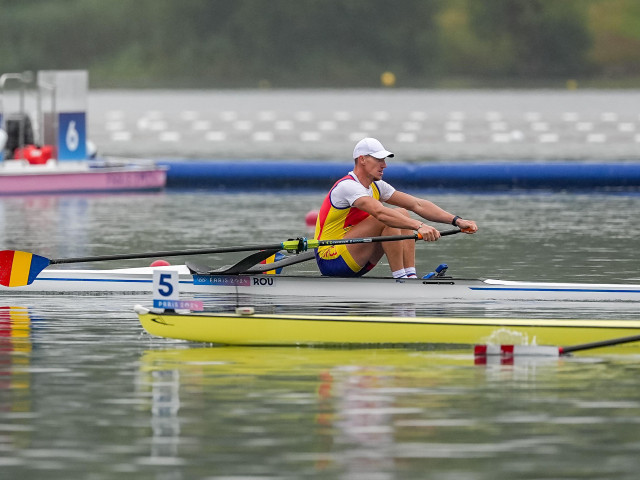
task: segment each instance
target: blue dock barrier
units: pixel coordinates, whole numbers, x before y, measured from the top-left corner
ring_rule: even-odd
[[[560,190],[606,190],[619,191],[640,190],[640,162],[608,162],[604,163],[578,162],[460,162],[453,163],[390,164],[385,171],[384,179],[398,188],[495,191],[519,189],[526,190],[537,189]],[[158,163],[168,167],[167,188],[235,189],[263,189],[282,188],[305,189],[314,188],[327,189],[353,167],[352,162],[306,161],[211,161],[163,161]]]

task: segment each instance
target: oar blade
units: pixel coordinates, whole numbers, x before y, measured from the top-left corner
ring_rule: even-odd
[[[50,259],[27,252],[11,250],[4,250],[0,252],[0,285],[11,287],[25,286],[31,284],[43,269],[47,267],[50,263]]]
[[[230,275],[234,274],[238,274],[245,273],[247,269],[254,266],[264,260],[280,251],[277,249],[268,249],[270,250],[265,250],[254,253],[243,259],[232,266],[218,272],[217,273]]]

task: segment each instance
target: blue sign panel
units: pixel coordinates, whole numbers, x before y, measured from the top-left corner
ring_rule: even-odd
[[[70,112],[59,114],[58,122],[58,160],[82,160],[86,159],[86,116],[85,112]]]

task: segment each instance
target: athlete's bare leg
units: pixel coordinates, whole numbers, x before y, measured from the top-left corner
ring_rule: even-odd
[[[384,253],[386,255],[392,272],[415,265],[415,240],[405,240],[380,243],[363,243],[348,245],[346,246],[355,261],[363,267],[368,262],[377,263]],[[350,229],[345,236],[345,238],[354,238],[378,236],[405,235],[410,235],[412,231],[387,226],[371,216],[370,216]],[[408,215],[404,209],[399,210]]]
[[[403,244],[403,258],[404,268],[415,267],[415,256],[416,240],[406,240],[406,241],[399,242]],[[412,230],[401,230],[401,235],[410,235],[414,233]]]

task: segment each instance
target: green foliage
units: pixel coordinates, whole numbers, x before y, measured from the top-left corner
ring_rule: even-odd
[[[591,0],[589,6],[590,27],[596,44],[590,53],[591,60],[598,65],[603,75],[618,78],[631,77],[640,75],[640,15],[640,3],[636,0],[610,0],[606,2]]]
[[[640,14],[633,1],[617,0],[299,0],[0,0],[0,72],[49,69],[89,68],[93,87],[256,87],[260,84],[278,87],[379,87],[381,72],[392,71],[398,79],[397,86],[432,86],[454,77],[483,79],[516,78],[531,79],[566,78],[597,71],[604,53],[595,47],[587,10],[615,1],[622,19],[618,24],[623,38],[638,25]],[[611,35],[607,32],[594,38],[611,42]]]
[[[504,74],[519,76],[562,76],[580,74],[588,69],[586,58],[591,41],[587,28],[585,4],[577,2],[538,0],[492,0],[483,2],[468,2],[472,26],[479,36],[499,46],[508,45],[509,53],[503,64],[505,69]]]

